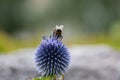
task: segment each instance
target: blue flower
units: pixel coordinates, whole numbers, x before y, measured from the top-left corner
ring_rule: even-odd
[[[35,59],[36,67],[37,71],[42,75],[40,76],[51,76],[58,75],[56,76],[63,75],[64,75],[68,68],[70,61],[70,56],[67,48],[61,41],[54,37],[49,37],[51,38],[44,38],[41,43],[38,47],[35,55]]]

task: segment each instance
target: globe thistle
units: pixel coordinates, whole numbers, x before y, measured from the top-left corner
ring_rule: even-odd
[[[37,71],[42,75],[40,76],[47,76],[45,77],[50,76],[55,76],[64,75],[67,70],[69,65],[70,59],[69,53],[67,48],[58,38],[54,37],[49,37],[51,38],[43,38],[42,42],[41,43],[38,47],[36,51],[35,58],[36,67]]]

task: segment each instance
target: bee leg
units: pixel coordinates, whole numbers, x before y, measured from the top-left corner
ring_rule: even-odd
[[[63,36],[59,36],[58,40],[59,38],[60,42],[63,38]]]

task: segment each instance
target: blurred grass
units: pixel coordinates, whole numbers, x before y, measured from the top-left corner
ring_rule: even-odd
[[[31,47],[35,47],[39,44],[40,40],[40,37],[38,38],[33,37],[35,38],[26,38],[22,39],[9,36],[9,35],[4,32],[0,31],[0,52],[7,52],[5,53],[21,48],[26,48],[27,46],[27,48]]]
[[[38,36],[36,36],[28,38],[27,37],[23,39],[11,37],[7,34],[6,33],[1,31],[0,34],[0,52],[4,52],[7,53],[7,52],[22,48],[31,48],[31,47],[33,48],[38,46],[41,40],[40,37],[40,33],[38,38]],[[116,49],[120,50],[120,42],[119,44],[120,39],[119,38],[115,39],[107,36],[107,37],[104,35],[99,35],[95,36],[89,35],[91,36],[82,37],[80,36],[72,37],[72,39],[63,40],[65,41],[63,42],[67,44],[66,45],[70,46],[74,44],[78,44],[76,45],[81,44],[79,45],[86,44],[106,44],[111,46],[115,48]]]
[[[115,49],[120,50],[120,42],[119,44],[120,39],[112,39],[109,37],[103,36],[105,35],[101,36],[100,35],[96,36],[90,36],[86,38],[82,38],[82,40],[79,36],[79,38],[77,37],[72,39],[74,40],[68,40],[64,42],[67,43],[70,47],[72,42],[73,43],[77,45],[90,45],[90,44],[94,45],[92,44],[96,45],[101,44],[105,44],[110,46],[114,48]]]
[[[114,26],[112,27],[110,33],[106,35],[104,33],[91,35],[92,34],[89,34],[85,35],[84,33],[82,34],[79,33],[79,34],[75,36],[75,34],[74,36],[73,34],[71,38],[66,36],[63,40],[66,45],[68,46],[72,46],[74,44],[80,45],[87,44],[87,45],[90,44],[106,44],[118,50],[120,50],[120,22],[118,22],[112,25]],[[25,36],[22,38],[19,36],[17,36],[17,38],[6,33],[7,32],[1,31],[0,32],[0,54],[1,52],[5,53],[15,50],[22,48],[34,48],[38,46],[41,40],[41,37],[42,33],[30,34],[28,34],[32,36]],[[76,31],[75,33],[77,33]]]

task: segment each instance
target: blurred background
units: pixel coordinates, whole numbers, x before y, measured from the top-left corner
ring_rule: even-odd
[[[86,44],[106,44],[111,46],[116,49],[120,50],[120,0],[0,0],[0,52],[3,52],[7,53],[7,52],[16,50],[22,48],[36,47],[39,43],[41,39],[41,36],[45,34],[50,35],[53,28],[57,25],[64,25],[64,32],[63,30],[64,39],[63,41],[68,45],[70,46],[76,44],[81,44],[79,45]]]
[[[63,33],[64,37],[63,36],[63,41],[69,48],[70,53],[71,57],[71,61],[70,68],[65,76],[65,80],[120,80],[120,51],[119,53],[120,47],[120,0],[0,0],[0,80],[31,80],[35,77],[37,73],[35,71],[33,61],[35,50],[41,41],[42,37],[42,35],[50,35],[53,29],[57,25],[64,25]],[[11,55],[6,55],[6,54],[10,54]]]

